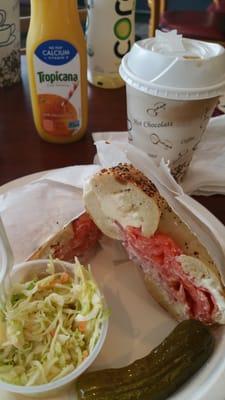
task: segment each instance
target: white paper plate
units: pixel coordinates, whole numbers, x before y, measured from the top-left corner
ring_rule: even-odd
[[[114,241],[113,245],[106,249],[98,252],[93,259],[91,263],[93,272],[100,286],[104,293],[111,312],[108,335],[102,351],[91,368],[99,369],[97,368],[118,367],[128,364],[136,359],[144,356],[162,341],[171,331],[176,324],[151,298],[145,287],[140,271],[130,262],[125,260],[125,255]],[[170,398],[170,400],[225,400],[225,371],[220,368],[225,352],[225,338],[223,334],[224,328],[220,328],[218,336],[218,345],[211,360],[185,385]],[[0,193],[4,193],[8,190],[28,183],[35,179],[39,178],[44,172],[24,177],[8,183],[0,188]],[[0,398],[4,400],[16,400],[18,397],[0,390]],[[73,391],[57,398],[60,400],[77,400]],[[28,399],[28,397],[19,397],[22,399]]]

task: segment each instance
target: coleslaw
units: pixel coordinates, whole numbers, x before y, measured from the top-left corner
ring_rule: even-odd
[[[41,278],[37,278],[24,283],[18,283],[13,286],[7,299],[0,311],[0,380],[13,384],[29,386],[44,384],[58,379],[73,371],[91,353],[99,338],[103,322],[108,315],[103,298],[93,278],[90,267],[86,268],[76,259],[73,266],[74,270],[71,275],[66,270],[62,272],[55,272],[54,261],[50,260],[48,267],[48,275]]]

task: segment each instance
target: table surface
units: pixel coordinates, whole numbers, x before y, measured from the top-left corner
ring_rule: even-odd
[[[109,90],[99,88],[89,85],[89,120],[87,132],[83,139],[78,142],[70,144],[51,144],[42,140],[37,133],[33,122],[27,77],[26,58],[22,55],[22,82],[10,88],[0,88],[0,185],[4,184],[19,177],[41,171],[74,165],[85,164],[91,163],[95,153],[95,149],[91,135],[92,132],[126,130],[126,103],[125,88]],[[195,198],[204,205],[213,213],[225,224],[225,216],[224,209],[225,197],[220,195],[208,197],[199,196]]]

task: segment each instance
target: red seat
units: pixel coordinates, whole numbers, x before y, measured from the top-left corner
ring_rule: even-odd
[[[221,42],[225,41],[225,14],[217,12],[209,11],[168,11],[163,13],[160,19],[159,26],[160,30],[168,30],[177,29],[178,33],[182,33],[185,37],[196,38],[202,40],[216,41]]]
[[[175,29],[186,37],[194,38],[195,39],[219,42],[225,45],[225,0],[214,0],[207,10],[201,11],[188,10],[176,11],[170,11],[166,10],[166,0],[148,0],[151,11],[150,28],[150,36],[154,35],[155,29],[160,29],[164,31],[167,31]]]

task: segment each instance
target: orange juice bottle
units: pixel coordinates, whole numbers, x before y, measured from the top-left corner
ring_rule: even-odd
[[[27,41],[27,55],[29,82],[34,120],[37,131],[44,140],[57,143],[66,143],[78,140],[84,135],[87,125],[88,104],[87,93],[87,72],[86,45],[79,17],[76,0],[31,0],[31,18]]]

